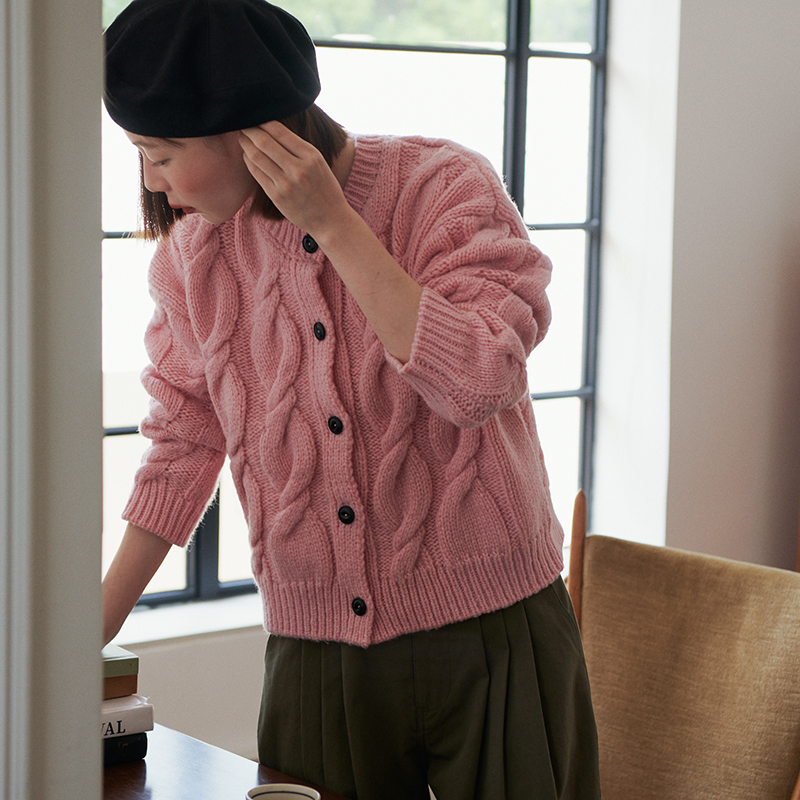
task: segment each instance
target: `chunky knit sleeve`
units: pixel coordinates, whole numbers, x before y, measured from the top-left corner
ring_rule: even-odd
[[[151,363],[143,372],[142,381],[151,398],[149,413],[141,425],[141,432],[152,442],[135,477],[133,492],[123,513],[125,519],[157,534],[169,542],[182,546],[189,540],[211,497],[224,459],[225,442],[220,425],[209,396],[202,357],[187,309],[185,279],[177,246],[171,241],[161,244],[150,267],[150,288],[156,307],[145,335],[145,343]]]
[[[477,155],[448,145],[414,168],[399,197],[393,230],[395,256],[424,289],[410,361],[404,365],[388,356],[399,372],[435,412],[463,429],[480,426],[496,413],[519,402],[527,392],[526,360],[532,349],[543,338],[550,321],[550,307],[545,292],[551,273],[551,262],[531,242],[519,214],[491,166]]]

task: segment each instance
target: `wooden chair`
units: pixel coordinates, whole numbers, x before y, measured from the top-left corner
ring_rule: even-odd
[[[575,502],[568,586],[581,627],[598,727],[603,800],[800,800],[800,574],[665,548],[638,544],[598,535],[586,536],[585,498],[581,494]]]

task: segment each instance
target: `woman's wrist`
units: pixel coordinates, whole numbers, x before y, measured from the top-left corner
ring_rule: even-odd
[[[171,548],[170,544],[153,533],[137,526],[129,523],[116,554],[103,581],[102,589],[103,607],[103,643],[106,644],[117,635],[124,622]]]

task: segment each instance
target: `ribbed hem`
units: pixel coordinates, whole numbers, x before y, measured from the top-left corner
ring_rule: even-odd
[[[259,577],[259,588],[265,604],[265,627],[270,632],[285,636],[322,641],[339,641],[364,647],[420,630],[430,630],[507,607],[545,588],[557,578],[563,567],[562,556],[549,535],[544,535],[539,550],[524,555],[517,553],[508,557],[486,558],[455,570],[439,569],[415,572],[409,579],[401,583],[387,582],[376,595],[360,595],[368,610],[360,617],[351,608],[355,597],[338,584],[324,586],[298,583],[279,585],[270,583],[266,570]]]

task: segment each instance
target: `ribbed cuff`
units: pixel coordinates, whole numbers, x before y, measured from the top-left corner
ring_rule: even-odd
[[[162,475],[159,479],[137,482],[122,515],[123,519],[154,533],[170,543],[182,547],[187,544],[202,517],[211,498],[216,481],[216,476],[212,474],[212,480],[207,482],[207,491],[197,493],[187,496],[177,491],[170,483],[168,476]]]

